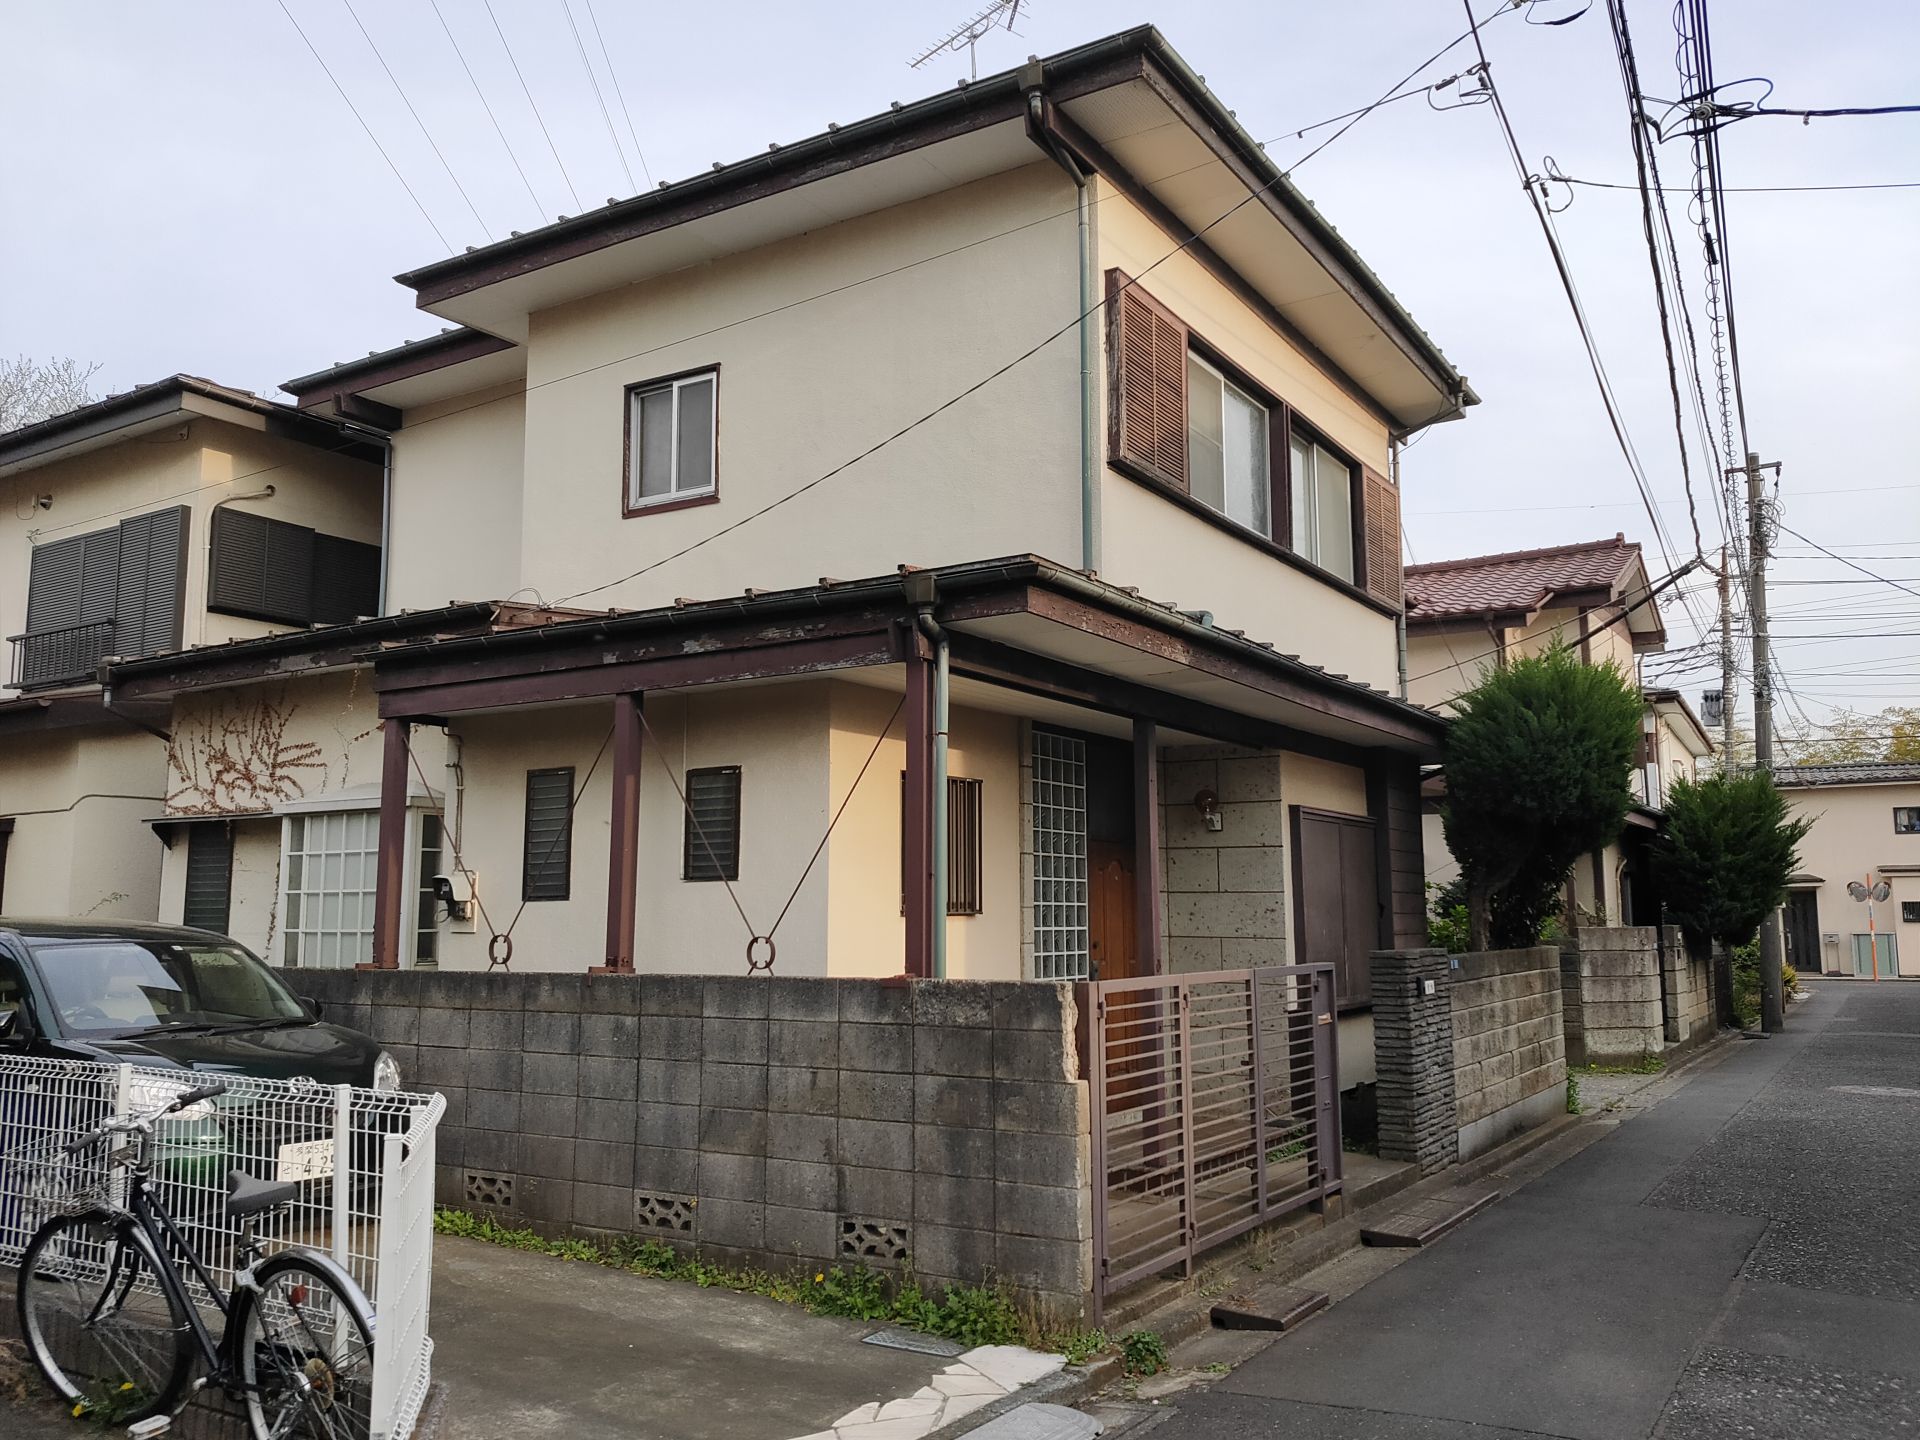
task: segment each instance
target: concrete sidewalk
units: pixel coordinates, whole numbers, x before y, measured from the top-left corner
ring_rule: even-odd
[[[819,1317],[772,1300],[508,1250],[474,1241],[436,1238],[433,1314],[435,1379],[448,1389],[438,1440],[778,1440],[837,1435],[847,1440],[903,1440],[933,1427],[940,1407],[927,1393],[997,1395],[1059,1365],[1058,1358],[983,1352],[958,1375],[942,1374],[960,1363],[958,1355],[930,1355],[860,1343],[873,1324]]]

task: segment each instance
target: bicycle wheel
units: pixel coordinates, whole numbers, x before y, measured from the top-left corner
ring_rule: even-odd
[[[22,1259],[16,1291],[21,1335],[44,1378],[80,1416],[116,1427],[174,1409],[191,1368],[192,1346],[187,1316],[159,1282],[159,1263],[144,1235],[121,1217],[102,1210],[51,1219],[32,1238]]]
[[[370,1440],[374,1340],[366,1303],[357,1286],[329,1262],[296,1251],[269,1258],[257,1271],[258,1294],[247,1293],[236,1322],[239,1328],[238,1362],[250,1424],[256,1440]]]

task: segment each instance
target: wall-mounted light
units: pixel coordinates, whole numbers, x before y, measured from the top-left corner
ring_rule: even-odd
[[[33,504],[40,510],[51,510],[55,497],[49,493],[36,496]]]
[[[1201,817],[1206,830],[1212,832],[1220,832],[1223,828],[1223,818],[1219,808],[1218,798],[1213,790],[1203,788],[1194,794],[1193,805]]]

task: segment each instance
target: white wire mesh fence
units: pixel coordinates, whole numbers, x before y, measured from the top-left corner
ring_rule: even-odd
[[[267,1253],[299,1245],[329,1256],[346,1269],[369,1297],[378,1321],[374,1368],[374,1436],[409,1435],[428,1388],[432,1345],[428,1333],[435,1133],[446,1101],[431,1095],[222,1074],[227,1093],[161,1121],[155,1132],[152,1182],[158,1198],[219,1286],[228,1287],[243,1226],[227,1217],[228,1176],[234,1169],[264,1180],[302,1182],[294,1202],[252,1221]],[[90,1201],[121,1202],[126,1182],[103,1146],[66,1157],[65,1144],[111,1117],[146,1114],[211,1076],[184,1071],[22,1057],[0,1057],[0,1264],[16,1265],[33,1234],[50,1215]],[[183,1266],[190,1292],[210,1315],[213,1303]]]

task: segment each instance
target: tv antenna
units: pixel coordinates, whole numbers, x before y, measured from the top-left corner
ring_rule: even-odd
[[[909,62],[910,68],[919,69],[940,55],[948,53],[958,54],[964,46],[969,58],[970,78],[977,80],[976,46],[980,40],[997,28],[1004,28],[1010,33],[1018,33],[1013,30],[1014,23],[1022,7],[1029,0],[996,0],[946,34]]]

